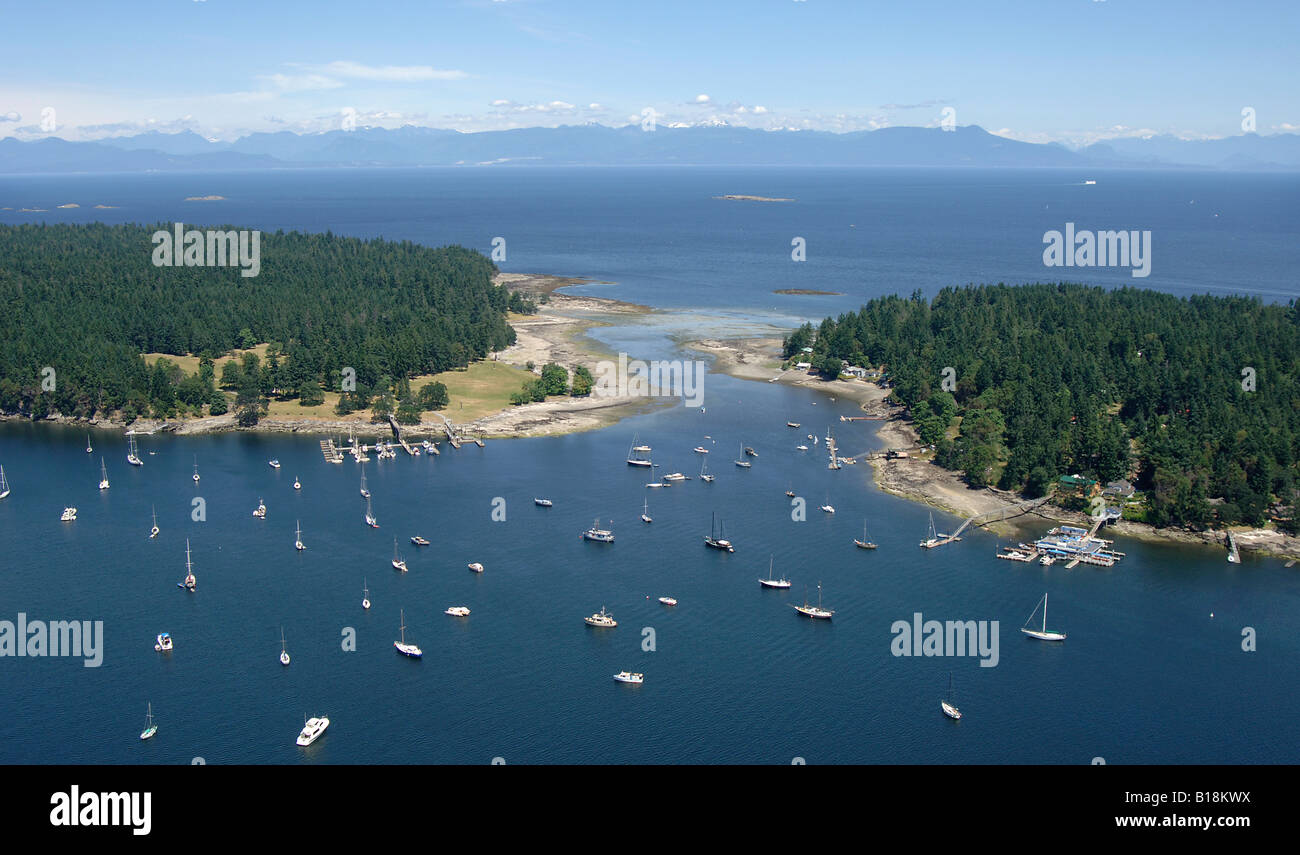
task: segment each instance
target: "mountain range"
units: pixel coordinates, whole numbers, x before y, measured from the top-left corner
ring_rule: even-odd
[[[977,126],[942,128],[896,127],[847,133],[788,130],[770,131],[724,125],[643,129],[636,124],[619,128],[590,124],[468,133],[451,130],[409,126],[395,129],[363,128],[307,134],[254,133],[230,142],[211,141],[192,131],[169,134],[153,132],[80,143],[53,137],[35,141],[0,139],[0,174],[119,172],[171,170],[234,170],[305,167],[528,165],[654,165],[986,167],[1181,168],[1264,171],[1300,171],[1300,134],[1261,136],[1253,133],[1213,140],[1183,140],[1170,135],[1116,139],[1074,150],[1059,144],[1021,142],[994,135]]]

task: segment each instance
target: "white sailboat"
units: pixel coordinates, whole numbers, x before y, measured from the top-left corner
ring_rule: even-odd
[[[751,468],[752,464],[748,461],[744,459],[745,453],[743,443],[741,444],[741,454],[740,458],[734,461],[735,465],[742,468]]]
[[[769,577],[765,579],[760,578],[759,580],[761,587],[776,589],[788,589],[792,586],[790,580],[784,578],[778,579],[773,578],[773,571],[774,555],[769,560]]]
[[[286,648],[284,635],[282,626],[281,638],[282,650],[279,659],[282,665],[286,666],[289,665],[291,660]]]
[[[252,513],[252,515],[260,519],[266,519],[266,507],[262,499],[259,498],[259,505]]]
[[[371,607],[371,603],[368,597],[368,584],[363,577],[363,597],[362,604],[364,609],[368,609]]]
[[[99,483],[99,487],[100,491],[109,489],[110,483],[106,471],[106,467],[103,459],[101,456],[101,479]]]
[[[93,449],[90,438],[89,434],[87,434],[87,440],[86,453],[93,453]]]
[[[378,528],[379,525],[372,512],[370,499],[367,495],[367,508],[365,516],[365,521],[367,525],[373,528]]]
[[[128,449],[127,462],[131,465],[142,466],[143,462],[138,455],[138,451],[133,431],[128,434]]]
[[[397,539],[394,536],[394,557],[391,563],[394,568],[405,573],[408,569],[405,561],[400,555],[398,551]]]
[[[934,526],[932,511],[929,515],[929,524],[927,536],[925,540],[921,541],[919,545],[923,548],[932,548],[942,543]]]
[[[194,467],[192,479],[197,484],[200,480],[200,476],[198,471],[197,462],[197,458],[195,455],[194,462]]]
[[[653,521],[652,517],[648,513],[648,496],[643,503],[643,513],[641,516],[642,521],[646,523],[652,523]]]
[[[295,475],[295,480],[293,484],[293,489],[297,490],[301,490],[301,483]]]
[[[420,648],[413,643],[409,643],[405,642],[404,629],[404,611],[400,611],[401,619],[401,634],[400,641],[394,641],[395,649],[401,654],[413,658],[422,658],[422,652]]]
[[[157,727],[153,722],[151,703],[150,701],[147,708],[147,723],[146,728],[140,733],[140,740],[146,740],[151,738],[157,733]]]
[[[297,523],[295,549],[299,551],[305,550],[305,546],[301,539],[301,535],[300,520]]]
[[[367,487],[365,469],[363,464],[361,475],[360,495],[364,498],[369,499],[371,495]]]
[[[1047,593],[1025,623],[1021,631],[1032,638],[1048,641],[1062,641],[1066,639],[1065,633],[1047,629],[1046,615],[1047,611]],[[1028,625],[1040,607],[1043,611],[1043,617],[1041,629],[1029,629]]]
[[[629,450],[628,456],[626,461],[628,465],[638,467],[648,468],[653,466],[652,461],[648,458],[640,456],[647,454],[651,451],[651,447],[647,445],[641,445],[637,444],[638,437],[634,434],[632,445]]]
[[[951,671],[950,678],[949,697],[941,700],[941,707],[945,715],[955,720],[959,720],[963,717],[961,711],[955,706],[955,690],[953,687]]]
[[[10,493],[10,488],[2,466],[0,466],[0,499],[5,499]]]
[[[702,460],[701,470],[699,476],[702,481],[709,483],[714,482],[715,476],[707,473],[707,458]]]
[[[160,532],[156,519],[156,509],[151,506],[152,514],[152,525],[149,536],[151,539],[157,537]]]
[[[196,591],[196,577],[192,568],[190,544],[187,538],[186,545],[186,562],[187,574],[183,582],[178,583],[178,587],[182,587],[187,589],[192,592]]]

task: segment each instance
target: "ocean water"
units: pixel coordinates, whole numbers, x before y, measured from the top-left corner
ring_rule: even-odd
[[[21,423],[0,424],[0,459],[14,492],[0,503],[0,620],[103,620],[103,666],[71,658],[0,658],[0,763],[491,763],[866,763],[1300,763],[1300,725],[1282,712],[1300,703],[1300,571],[1249,554],[1235,567],[1217,550],[1118,540],[1127,557],[1115,569],[1043,567],[996,560],[998,536],[978,530],[941,549],[921,550],[929,509],[878,492],[865,465],[828,472],[821,446],[799,453],[803,434],[833,431],[847,454],[877,448],[872,422],[839,423],[855,407],[815,391],[707,375],[702,409],[666,406],[592,433],[501,442],[366,465],[380,530],[365,527],[357,463],[325,464],[314,436],[141,437],[144,467],[128,467],[120,432],[92,432],[95,454],[84,453],[85,431]],[[582,289],[669,309],[646,325],[603,327],[594,334],[608,347],[651,358],[673,355],[676,334],[777,328],[853,307],[868,295],[972,281],[1041,278],[1041,232],[1061,205],[1075,223],[1154,229],[1157,260],[1145,285],[1177,292],[1229,289],[1280,300],[1293,282],[1296,185],[1293,178],[1127,173],[1089,175],[1097,186],[1058,173],[872,173],[606,170],[432,171],[0,179],[4,206],[84,205],[48,217],[223,222],[477,245],[507,235],[509,269],[616,280]],[[893,623],[923,619],[998,621],[998,658],[893,656]],[[717,481],[646,490],[647,473],[623,463],[634,435],[652,446],[662,472],[699,473],[701,443]],[[1036,643],[1017,632],[1045,592],[1064,644]],[[293,745],[304,714],[330,716],[330,731],[307,750]],[[809,621],[791,609],[820,586],[833,622]],[[723,555],[701,544],[715,512],[738,549]],[[796,197],[789,205],[712,201],[723,192]],[[396,655],[400,608],[423,661]],[[939,710],[951,673],[965,718],[952,723]],[[596,516],[617,533],[612,546],[579,539]],[[770,561],[795,584],[788,593],[759,588]],[[780,286],[846,291],[845,298],[772,296]],[[581,619],[604,606],[620,621],[614,630],[591,630]],[[189,538],[199,584],[194,595],[179,589]],[[809,262],[789,262],[789,234],[808,237]],[[178,200],[211,192],[231,198],[220,210]],[[611,676],[624,668],[646,674],[644,686],[619,685]],[[733,466],[742,444],[760,452],[749,471]],[[159,735],[138,740],[151,701]],[[170,656],[152,650],[160,631],[177,639]],[[806,519],[798,520],[785,489],[807,501]],[[391,569],[394,536],[411,570]],[[855,549],[865,520],[877,551]],[[102,452],[113,487],[96,489]],[[278,663],[281,626],[294,662]],[[1234,225],[1197,220],[1208,206]],[[1179,234],[1190,254],[1160,251]],[[473,610],[465,620],[441,612],[462,603]],[[58,521],[66,504],[80,508],[76,523]],[[1256,651],[1241,649],[1245,628],[1254,631]],[[261,498],[269,508],[265,522],[250,515]],[[834,236],[841,213],[857,228]],[[202,497],[207,519],[193,519],[194,499]],[[154,507],[162,535],[147,538]],[[308,550],[292,548],[298,521]],[[960,522],[936,512],[941,531]],[[653,524],[638,519],[647,496]],[[360,608],[365,583],[374,607]]]

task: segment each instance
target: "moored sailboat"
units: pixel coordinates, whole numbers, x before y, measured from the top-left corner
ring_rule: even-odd
[[[131,465],[138,466],[142,466],[143,462],[138,455],[138,450],[133,431],[128,434],[128,449],[127,462]]]
[[[153,721],[151,702],[149,702],[147,709],[147,724],[145,729],[140,733],[140,740],[147,740],[153,737],[157,731],[157,727]]]
[[[834,611],[822,607],[822,587],[819,581],[818,588],[819,594],[817,606],[811,606],[805,596],[805,602],[802,606],[796,605],[791,605],[795,610],[801,614],[808,617],[818,619],[832,619]]]
[[[160,532],[156,518],[156,508],[152,508],[152,525],[149,536],[151,539],[157,537]]]
[[[1046,615],[1047,611],[1047,593],[1044,597],[1021,629],[1022,633],[1030,637],[1047,641],[1062,641],[1066,639],[1065,633],[1047,629]],[[1041,629],[1031,629],[1027,627],[1040,607],[1042,608],[1043,614]]]
[[[400,640],[394,641],[394,648],[402,655],[412,658],[422,658],[422,652],[420,648],[413,643],[409,643],[405,642],[405,637],[404,610],[400,610],[401,617]]]
[[[100,491],[109,489],[110,483],[106,471],[106,466],[102,457],[101,458],[101,479],[99,483],[99,487]]]
[[[718,528],[718,532],[715,536],[716,512],[712,517],[710,535],[704,537],[705,546],[729,552],[730,553],[734,552],[734,545],[724,537],[725,532],[722,528]]]
[[[945,715],[955,720],[959,720],[963,717],[961,711],[955,706],[955,690],[953,687],[951,671],[950,678],[949,697],[941,700],[941,707]]]
[[[866,521],[864,518],[864,526],[862,540],[855,539],[854,542],[856,547],[863,549],[873,549],[877,548],[875,543],[867,539],[866,528]]]
[[[404,572],[408,570],[405,560],[400,556],[396,537],[394,537],[394,556],[391,563],[394,569]]]
[[[186,563],[187,575],[181,583],[178,583],[178,587],[182,587],[187,589],[192,592],[196,591],[197,584],[195,575],[192,568],[190,544],[187,538],[186,545]]]
[[[774,555],[769,560],[769,575],[767,579],[760,578],[759,581],[762,587],[774,589],[790,589],[791,583],[787,578],[775,579],[773,576]]]
[[[301,532],[300,521],[297,521],[295,549],[299,551],[305,550],[305,546],[301,538]]]
[[[6,498],[10,493],[10,486],[4,473],[3,466],[0,466],[0,499]]]

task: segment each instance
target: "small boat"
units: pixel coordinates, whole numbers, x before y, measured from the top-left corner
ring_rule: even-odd
[[[745,453],[744,447],[742,445],[742,454],[740,458],[734,461],[735,465],[742,468],[751,468],[752,464],[748,461],[744,459]]]
[[[703,454],[708,454],[709,450],[704,448],[701,446],[697,446],[692,450],[696,453]]]
[[[136,443],[133,431],[128,434],[128,449],[127,462],[131,465],[138,466],[142,466],[143,462],[139,457]]]
[[[373,528],[379,528],[379,525],[371,510],[371,505],[369,496],[367,496],[367,508],[365,516],[365,521],[367,525]]]
[[[864,518],[864,525],[863,536],[861,540],[855,539],[854,542],[858,548],[867,549],[873,549],[877,548],[875,543],[868,540],[866,534],[866,522]]]
[[[585,531],[582,535],[584,539],[598,542],[609,543],[614,542],[614,535],[612,530],[599,528],[599,518],[593,523],[593,527]]]
[[[363,464],[361,476],[360,494],[363,498],[370,499],[371,495],[367,487],[365,469]]]
[[[674,482],[687,480],[687,476],[679,472],[677,472],[662,476],[662,480],[666,482]]]
[[[711,526],[711,532],[709,536],[705,536],[704,541],[706,546],[717,549],[726,551],[730,553],[734,553],[734,546],[730,541],[720,536],[721,534],[725,534],[725,531],[719,529],[719,536],[715,536],[714,529],[714,523],[716,523],[716,514],[715,512]]]
[[[830,514],[835,514],[835,508],[828,502],[819,508],[824,512]]]
[[[102,457],[101,458],[101,479],[99,483],[99,487],[100,491],[109,489],[110,483],[106,471],[106,467]]]
[[[552,507],[554,503],[550,500],[545,498],[535,498],[534,501],[536,506],[545,507]]]
[[[774,560],[771,556],[769,564],[769,577],[766,579],[759,578],[759,582],[762,587],[774,589],[788,589],[792,586],[790,580],[784,578],[778,579],[773,578],[773,573],[772,569]]]
[[[66,507],[61,516],[61,521],[76,521],[77,509],[74,507]]]
[[[792,488],[788,488],[785,492],[786,497],[794,498],[796,495]]]
[[[198,471],[197,462],[197,458],[195,455],[194,462],[194,467],[193,471],[192,480],[197,484],[200,480],[200,476]]]
[[[397,541],[396,537],[394,537],[394,557],[391,562],[392,566],[397,570],[403,572],[407,572],[408,568],[405,561],[398,552]]]
[[[707,464],[707,459],[703,459],[700,474],[699,476],[701,480],[707,483],[713,483],[715,476],[708,474],[706,470]]]
[[[419,546],[426,546],[430,545],[430,541],[422,537],[423,536],[412,536],[410,539],[413,544]]]
[[[1052,555],[1049,553],[1044,553],[1039,559],[1040,566],[1051,566],[1057,560],[1056,556]]]
[[[265,519],[266,515],[266,507],[263,501],[259,498],[259,505],[252,513],[252,515],[260,519]]]
[[[810,606],[805,597],[805,602],[802,606],[792,605],[796,611],[805,616],[816,619],[831,619],[834,613],[833,610],[829,610],[822,607],[822,590],[820,582],[818,586],[819,597],[817,606]]]
[[[791,421],[787,421],[786,426],[792,428],[798,428],[802,425],[800,423]]]
[[[611,628],[617,626],[617,622],[612,615],[608,614],[603,605],[601,611],[583,619],[587,624],[594,627]]]
[[[151,738],[157,733],[157,727],[153,722],[151,706],[151,701],[147,708],[147,723],[146,728],[140,733],[140,740],[146,740]],[[90,450],[88,445],[88,451]]]
[[[671,485],[661,481],[659,482],[655,482],[647,483],[644,487],[651,488],[662,488],[671,487]]]
[[[405,642],[404,631],[405,627],[404,622],[404,610],[400,610],[401,620],[401,635],[400,640],[394,642],[395,649],[401,654],[411,658],[422,658],[422,652],[420,648],[413,643],[409,643]]]
[[[93,449],[89,435],[87,433],[87,440],[86,453],[93,453]]]
[[[277,459],[273,459],[268,462],[270,466],[275,469],[280,469],[281,465]]]
[[[363,577],[363,599],[362,601],[363,609],[368,609],[371,607],[371,603],[368,597],[368,586]]]
[[[1097,183],[1096,180],[1092,179],[1088,179],[1083,182],[1084,185],[1094,185]]]
[[[955,692],[952,682],[952,676],[950,672],[950,678],[949,697],[941,700],[941,707],[945,715],[955,720],[961,720],[962,714],[955,704]]]
[[[4,474],[3,467],[0,465],[0,499],[6,498],[10,493],[10,487]]]
[[[149,536],[151,539],[157,537],[160,532],[156,519],[156,507],[152,511],[152,519],[153,521]]]
[[[757,457],[758,455],[756,451],[751,447],[744,447],[743,452],[746,456],[753,457]]]
[[[643,504],[643,513],[641,516],[642,521],[646,523],[652,523],[653,521],[652,517],[649,516],[648,511],[648,497]]]
[[[282,651],[279,657],[280,663],[284,666],[288,666],[291,660],[290,656],[287,652],[283,630],[282,627],[282,636],[281,640],[282,646]]]
[[[191,592],[196,591],[196,577],[192,570],[191,554],[189,540],[187,539],[186,553],[187,557],[186,565],[187,569],[187,574],[183,581],[178,583],[178,587],[186,588]]]
[[[679,603],[675,598],[666,596],[658,597],[658,600],[661,604],[669,606],[675,606]]]
[[[620,682],[634,684],[639,684],[643,683],[643,674],[625,671],[621,671],[613,676],[613,679]]]
[[[311,745],[315,740],[321,736],[328,727],[330,722],[327,717],[315,717],[305,720],[304,726],[295,743],[299,746],[304,747]]]
[[[169,633],[163,632],[156,636],[155,650],[159,652],[170,652],[173,648],[173,641]]]
[[[297,523],[295,549],[301,551],[306,548],[301,539],[301,533],[300,522]]]
[[[802,445],[796,446],[796,449],[802,451],[807,451],[809,446],[805,445],[801,444]]]
[[[297,490],[301,490],[301,484],[299,480],[295,476],[295,480],[293,484],[293,489]]]
[[[484,568],[482,564],[477,562],[467,564],[468,569],[476,573],[484,573]]]
[[[444,613],[451,616],[466,617],[472,612],[467,606],[453,606],[447,608]]]
[[[1051,631],[1046,628],[1047,593],[1043,598],[1020,631],[1028,636],[1039,640],[1052,641],[1062,641],[1066,639],[1066,633]],[[1028,625],[1040,607],[1043,611],[1043,617],[1041,629],[1029,629]]]

